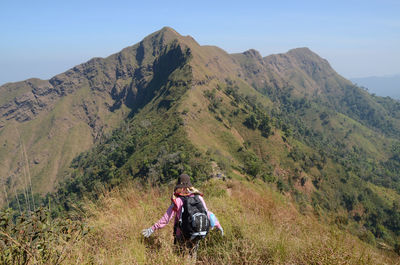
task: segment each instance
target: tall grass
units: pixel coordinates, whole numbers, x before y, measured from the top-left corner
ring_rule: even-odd
[[[211,231],[207,238],[200,243],[197,264],[400,264],[398,256],[378,250],[343,232],[334,227],[321,225],[313,215],[300,215],[289,199],[260,183],[243,182],[235,180],[224,182],[220,180],[210,180],[200,187],[205,193],[204,197],[209,207],[218,217],[225,230],[225,236],[221,237],[217,231]],[[141,237],[141,230],[150,226],[159,219],[170,204],[171,189],[167,187],[157,188],[139,188],[133,184],[128,187],[117,189],[107,193],[96,203],[91,202],[87,204],[87,215],[86,220],[92,228],[91,233],[74,246],[67,260],[68,264],[181,264],[188,261],[175,252],[173,247],[172,224],[156,232],[148,239]]]

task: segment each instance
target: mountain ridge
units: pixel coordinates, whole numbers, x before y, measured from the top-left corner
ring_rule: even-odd
[[[139,42],[105,58],[94,58],[53,77],[48,80],[30,79],[17,83],[11,83],[1,86],[3,100],[0,109],[0,127],[4,127],[7,120],[15,120],[19,122],[28,121],[33,119],[42,112],[47,112],[51,110],[59,99],[71,94],[83,87],[88,87],[92,93],[104,94],[110,101],[103,106],[104,111],[112,113],[124,104],[131,110],[140,101],[146,102],[145,97],[152,97],[145,88],[153,76],[151,64],[164,48],[169,44],[176,41],[175,45],[188,47],[194,58],[191,62],[194,79],[194,83],[203,84],[210,82],[215,78],[222,80],[243,75],[253,79],[253,85],[265,94],[265,90],[286,87],[293,91],[289,92],[298,97],[306,97],[318,95],[320,88],[327,85],[315,83],[314,79],[318,79],[318,71],[326,78],[333,75],[337,76],[336,72],[331,68],[328,62],[317,55],[307,48],[298,48],[290,50],[286,53],[262,57],[258,51],[251,49],[239,54],[229,54],[217,47],[209,46],[201,46],[190,36],[183,37],[173,29],[169,27],[165,27],[160,30],[151,34]],[[92,109],[99,108],[98,103],[82,103],[82,112],[86,113],[84,118],[85,122],[91,128],[93,140],[100,137],[101,132],[106,125]],[[9,91],[7,96],[5,90]],[[348,85],[348,81],[343,82]]]

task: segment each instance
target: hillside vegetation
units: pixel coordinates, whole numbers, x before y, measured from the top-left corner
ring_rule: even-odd
[[[301,215],[289,199],[260,181],[250,182],[236,179],[224,181],[212,179],[199,186],[205,193],[205,199],[210,209],[217,215],[225,230],[225,236],[221,237],[219,233],[212,231],[201,244],[198,255],[198,264],[400,264],[396,256],[377,250],[356,238],[339,230],[335,225],[323,225],[312,215]],[[137,184],[105,192],[97,203],[88,203],[85,208],[88,216],[85,220],[93,231],[79,243],[74,245],[66,261],[67,264],[182,264],[182,257],[176,254],[173,248],[172,223],[147,240],[143,239],[140,232],[144,228],[152,225],[164,212],[169,205],[172,186],[160,188],[137,188]]]

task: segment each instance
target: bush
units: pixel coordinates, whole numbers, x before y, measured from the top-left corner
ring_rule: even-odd
[[[262,168],[262,163],[258,157],[253,153],[249,151],[245,153],[244,166],[246,173],[253,177],[257,177],[257,176],[260,172]]]
[[[6,264],[61,264],[66,257],[66,250],[68,246],[79,240],[87,233],[87,229],[82,223],[68,219],[52,219],[48,210],[41,208],[36,211],[28,214],[23,214],[17,217],[15,222],[13,222],[13,213],[10,209],[0,213],[0,264]]]
[[[248,117],[247,117],[244,123],[244,125],[248,127],[249,128],[254,130],[258,128],[259,122],[259,121],[254,114],[252,114]]]
[[[276,181],[276,180],[275,176],[271,173],[264,173],[261,175],[261,179],[262,178],[264,182],[272,183]]]

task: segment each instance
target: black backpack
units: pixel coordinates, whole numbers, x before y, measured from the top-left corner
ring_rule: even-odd
[[[210,230],[210,222],[207,215],[207,212],[202,202],[199,197],[199,195],[194,195],[196,196],[181,197],[183,204],[180,218],[179,223],[182,233],[185,239],[189,240],[200,239],[204,238]]]

